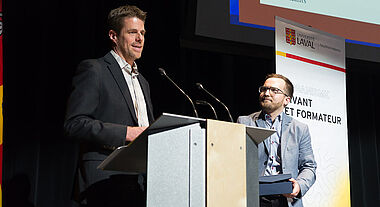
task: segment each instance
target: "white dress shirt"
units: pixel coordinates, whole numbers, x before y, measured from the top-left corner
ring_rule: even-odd
[[[133,66],[132,66],[128,63],[115,52],[111,49],[111,53],[118,63],[121,69],[129,89],[130,94],[133,101],[135,112],[138,120],[138,124],[140,127],[145,126],[149,126],[149,122],[147,114],[147,109],[145,99],[139,82],[137,77],[139,74],[138,72],[136,63],[134,62]]]

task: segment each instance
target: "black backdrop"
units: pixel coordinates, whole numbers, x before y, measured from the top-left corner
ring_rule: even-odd
[[[220,106],[196,89],[194,83],[199,82],[229,106],[235,121],[238,115],[245,115],[258,110],[257,97],[257,90],[266,74],[274,71],[274,48],[250,45],[194,36],[195,0],[130,1],[84,0],[51,1],[43,0],[36,1],[3,1],[4,43],[4,116],[3,195],[4,206],[71,206],[70,196],[71,184],[74,174],[77,146],[64,138],[62,131],[64,113],[72,76],[79,61],[86,58],[97,58],[109,51],[106,31],[104,27],[106,16],[110,9],[126,3],[134,4],[148,12],[146,43],[142,59],[138,61],[140,70],[151,84],[152,96],[156,117],[165,112],[188,115],[192,115],[191,107],[184,97],[169,83],[158,74],[157,67],[163,67],[171,77],[195,99],[207,100],[214,105],[223,120],[227,120],[227,115]],[[380,202],[380,162],[379,109],[377,108],[380,94],[377,83],[380,83],[380,64],[347,58],[347,89],[349,146],[352,206],[377,206]],[[200,107],[201,116],[211,118],[210,109]]]

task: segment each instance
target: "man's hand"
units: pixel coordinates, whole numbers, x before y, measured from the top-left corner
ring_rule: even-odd
[[[289,181],[291,181],[293,186],[293,190],[292,193],[288,194],[284,194],[282,195],[288,198],[294,198],[298,195],[300,191],[300,187],[297,181],[293,178],[289,179]]]
[[[132,141],[138,137],[147,127],[133,127],[127,126],[127,130],[126,141]]]

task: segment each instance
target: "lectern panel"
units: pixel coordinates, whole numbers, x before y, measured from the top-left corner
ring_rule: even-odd
[[[150,135],[148,138],[148,156],[147,179],[147,207],[205,207],[205,152],[204,147],[205,137],[204,128],[203,130],[198,123]]]
[[[247,207],[246,197],[246,130],[244,125],[218,121],[212,120],[207,120],[207,207],[228,207],[232,206],[237,207]]]

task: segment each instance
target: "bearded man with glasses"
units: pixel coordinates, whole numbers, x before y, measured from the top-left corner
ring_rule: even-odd
[[[316,169],[317,165],[314,158],[309,130],[307,125],[298,121],[287,115],[283,112],[285,107],[289,104],[293,94],[293,85],[289,79],[279,74],[269,74],[265,79],[263,86],[259,87],[259,101],[262,110],[247,116],[240,116],[237,122],[250,126],[274,129],[278,131],[259,144],[258,149],[259,162],[258,167],[260,176],[265,176],[281,174],[291,174],[292,178],[290,180],[293,185],[293,192],[288,194],[264,196],[260,196],[260,206],[264,207],[269,206],[288,207],[303,207],[302,198],[314,183],[316,179]]]

